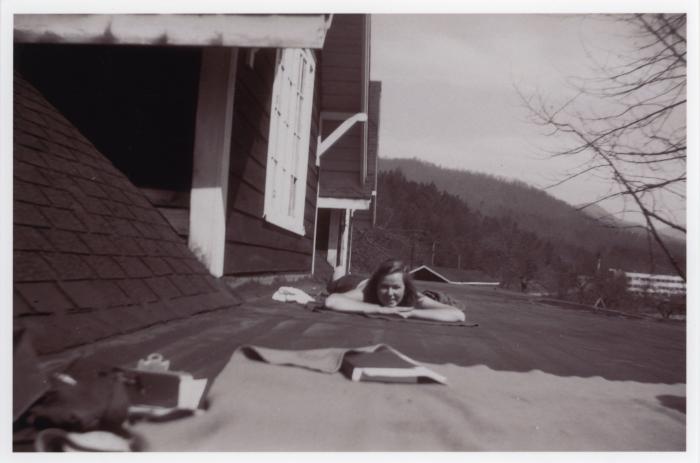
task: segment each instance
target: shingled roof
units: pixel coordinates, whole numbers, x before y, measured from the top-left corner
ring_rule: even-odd
[[[222,282],[211,276],[158,211],[138,189],[33,87],[16,73],[14,83],[14,172],[13,309],[15,325],[26,327],[32,335],[34,346],[40,354],[52,353],[165,321],[189,316],[196,313],[236,304],[241,301]]]

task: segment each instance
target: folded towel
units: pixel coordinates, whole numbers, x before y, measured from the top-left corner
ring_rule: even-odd
[[[343,359],[348,353],[360,353],[364,352],[369,353],[384,349],[394,352],[399,356],[407,359],[412,363],[417,363],[386,344],[377,344],[375,345],[352,348],[327,348],[303,350],[288,350],[267,348],[258,346],[242,346],[237,349],[249,358],[260,360],[273,365],[283,365],[300,367],[325,373],[335,373],[340,369]]]
[[[282,286],[272,295],[272,299],[277,301],[284,302],[296,302],[302,304],[306,304],[314,301],[314,298],[309,295],[302,290],[297,288]]]

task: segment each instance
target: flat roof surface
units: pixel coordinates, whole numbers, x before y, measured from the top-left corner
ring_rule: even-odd
[[[349,347],[386,342],[419,361],[434,363],[453,363],[457,365],[484,365],[496,370],[525,371],[536,369],[562,376],[599,376],[611,380],[628,380],[653,383],[671,383],[686,382],[685,352],[686,332],[684,323],[630,318],[538,303],[532,298],[501,289],[460,287],[439,283],[417,282],[417,287],[442,290],[465,304],[467,320],[478,323],[478,327],[445,326],[400,320],[392,321],[324,311],[312,312],[294,303],[280,303],[264,297],[236,306],[153,327],[81,348],[116,365],[126,365],[151,352],[159,352],[173,361],[171,368],[189,371],[196,377],[202,375],[213,378],[238,345],[248,344],[287,349],[306,349],[328,347]]]
[[[136,360],[152,352],[159,352],[172,361],[171,369],[189,371],[195,378],[208,377],[211,383],[226,365],[237,347],[246,344],[292,350],[334,347],[356,347],[382,343],[388,344],[416,360],[432,364],[444,364],[448,373],[458,367],[469,367],[474,383],[491,375],[507,395],[508,388],[516,389],[539,375],[547,377],[550,384],[561,384],[552,403],[528,404],[530,414],[547,408],[557,410],[557,403],[573,408],[579,399],[584,409],[592,403],[623,422],[626,408],[616,415],[615,403],[599,391],[630,391],[629,403],[635,403],[634,391],[671,387],[675,393],[651,395],[654,407],[635,406],[636,419],[659,431],[649,443],[650,448],[683,450],[684,421],[677,421],[685,416],[686,332],[684,323],[637,319],[541,304],[526,296],[497,289],[458,287],[440,283],[419,282],[418,287],[442,290],[465,303],[467,320],[479,323],[477,327],[449,326],[367,318],[360,315],[310,311],[295,303],[279,303],[265,297],[231,308],[194,316],[188,320],[172,322],[106,341],[86,348],[101,360],[117,365],[132,366]],[[617,449],[636,450],[634,442],[615,441],[603,436],[606,418],[586,417],[584,412],[574,426],[598,429],[599,436],[579,441],[587,450]],[[499,430],[485,437],[495,439],[489,448],[488,440],[472,447],[488,450],[507,448],[517,450],[527,440],[498,443]],[[526,439],[516,426],[508,427],[508,415],[492,416],[494,428]],[[652,422],[659,417],[670,420],[671,413],[675,424],[666,429]],[[290,374],[271,365],[272,376]],[[551,439],[551,448],[556,449],[564,441]],[[305,405],[299,404],[299,413],[302,421]],[[463,443],[446,449],[465,449]],[[482,386],[487,401],[489,386]],[[667,435],[678,436],[673,443]],[[597,385],[593,389],[587,386],[592,381]],[[362,421],[362,415],[351,419]]]

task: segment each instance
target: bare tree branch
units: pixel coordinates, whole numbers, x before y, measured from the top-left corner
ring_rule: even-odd
[[[630,38],[634,47],[629,51],[617,55],[614,64],[597,64],[598,77],[573,79],[575,95],[558,106],[546,101],[541,94],[527,96],[518,92],[534,123],[548,130],[548,136],[569,142],[568,146],[551,153],[552,157],[590,156],[587,160],[546,188],[553,188],[580,177],[607,172],[617,188],[578,209],[584,208],[616,197],[629,198],[644,219],[649,241],[657,245],[676,272],[685,279],[684,267],[673,256],[657,228],[660,224],[685,233],[685,225],[669,219],[673,214],[663,210],[665,204],[660,195],[668,195],[683,199],[686,180],[686,134],[685,117],[686,95],[686,16],[682,14],[632,14],[613,17],[634,28]]]

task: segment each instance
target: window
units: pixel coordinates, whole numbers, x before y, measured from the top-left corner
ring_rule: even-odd
[[[266,221],[301,235],[305,235],[304,224],[304,214],[313,93],[315,62],[311,52],[304,49],[279,49],[277,55],[271,109],[267,160],[264,215]]]

